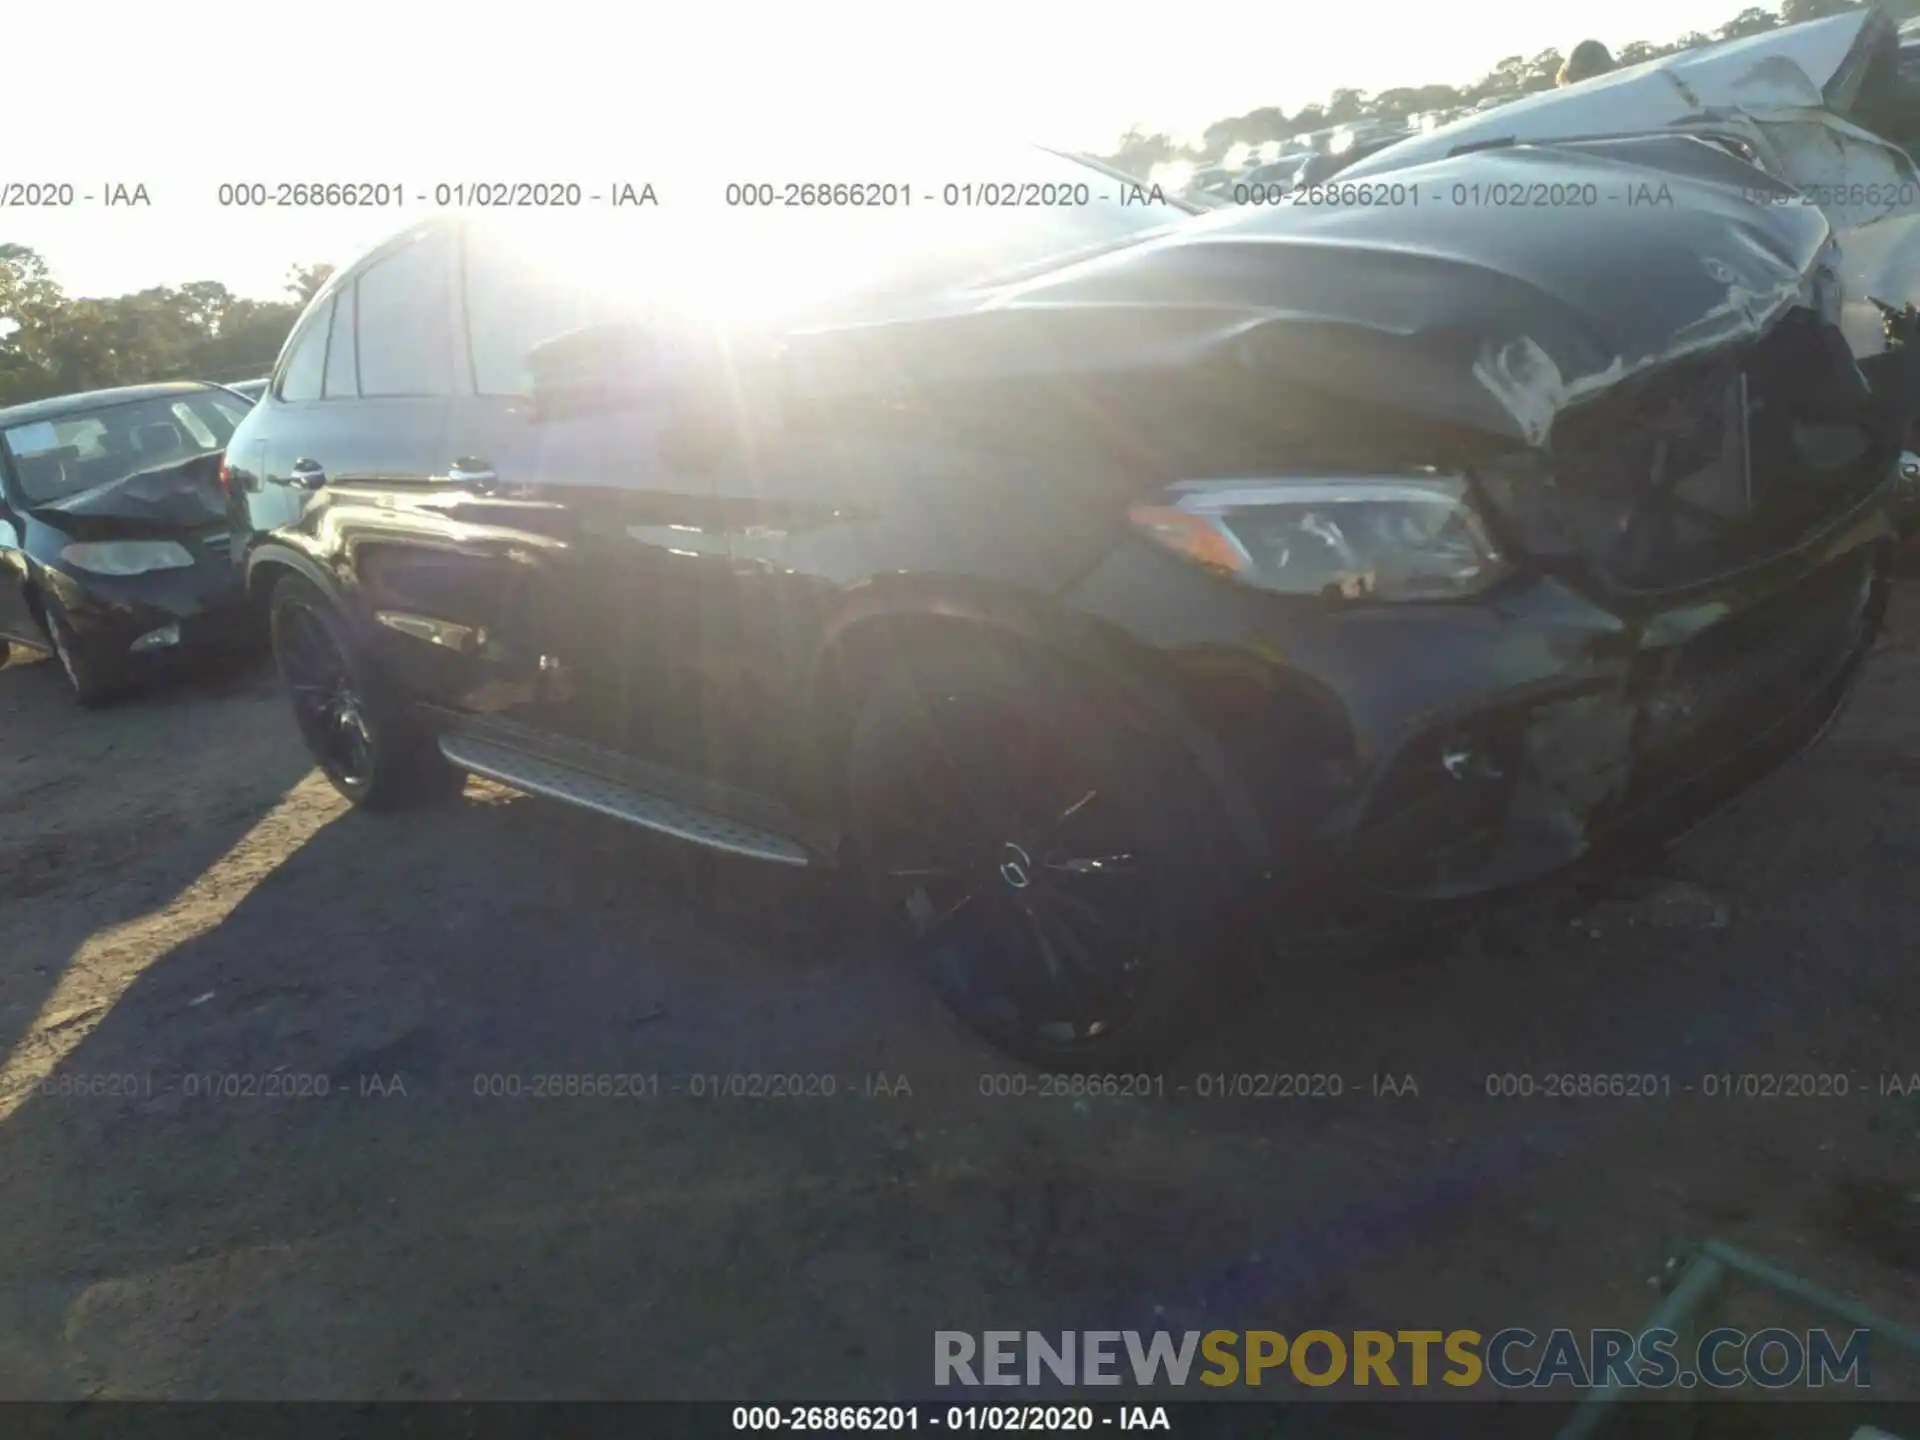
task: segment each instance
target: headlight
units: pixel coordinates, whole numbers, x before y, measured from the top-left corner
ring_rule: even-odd
[[[1509,568],[1469,500],[1464,479],[1436,476],[1357,476],[1350,478],[1223,480],[1175,485],[1163,503],[1136,504],[1128,512],[1135,527],[1162,546],[1243,583],[1288,594],[1383,600],[1447,599],[1473,594],[1494,585]]]
[[[103,575],[130,576],[157,570],[190,567],[195,563],[191,554],[179,544],[168,541],[113,541],[67,545],[61,552],[62,559],[76,568]]]

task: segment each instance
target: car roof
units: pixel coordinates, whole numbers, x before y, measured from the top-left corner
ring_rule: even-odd
[[[11,426],[24,423],[58,419],[71,414],[125,403],[202,392],[212,387],[196,380],[117,387],[52,397],[0,409],[0,426]]]

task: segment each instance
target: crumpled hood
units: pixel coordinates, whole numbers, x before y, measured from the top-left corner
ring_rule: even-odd
[[[1876,301],[1920,305],[1920,171],[1887,133],[1909,136],[1920,119],[1920,94],[1900,77],[1898,35],[1884,14],[1864,10],[1679,54],[1528,97],[1387,148],[1341,171],[1341,182],[1372,180],[1475,146],[1557,143],[1598,136],[1692,134],[1737,144],[1771,175],[1794,186],[1826,216],[1837,243],[1843,329],[1857,359],[1883,354],[1887,344]]]
[[[33,506],[32,510],[76,537],[139,536],[161,537],[202,531],[227,519],[226,500],[217,479],[221,454],[216,452],[177,464],[134,474],[118,481]]]
[[[1825,218],[1809,206],[1754,204],[1752,191],[1789,192],[1721,148],[1686,137],[1658,138],[1480,152],[1397,173],[1377,205],[1244,207],[1203,217],[1162,238],[921,316],[797,337],[790,358],[797,386],[818,393],[923,389],[1030,376],[1164,373],[1223,358],[1255,370],[1267,385],[1296,385],[1543,447],[1558,412],[1654,366],[1757,336],[1803,298],[1830,236]],[[1560,202],[1520,207],[1485,202],[1514,192]]]
[[[1895,27],[1875,10],[1865,9],[1652,60],[1564,88],[1539,92],[1416,136],[1359,161],[1341,172],[1344,181],[1430,162],[1474,145],[1615,135],[1627,131],[1652,131],[1726,112],[1762,113],[1823,108],[1843,117],[1848,113],[1876,51],[1897,45]]]

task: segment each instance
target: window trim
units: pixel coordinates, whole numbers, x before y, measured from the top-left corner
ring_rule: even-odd
[[[414,223],[389,236],[347,266],[333,273],[315,296],[290,335],[262,397],[279,403],[305,404],[319,401],[285,401],[281,391],[286,365],[297,343],[311,326],[320,323],[316,315],[324,308],[331,326],[340,292],[351,288],[355,291],[354,304],[356,355],[355,373],[356,391],[362,387],[359,363],[357,285],[366,271],[400,249],[436,233],[459,232],[447,219],[435,218]],[[454,372],[449,383],[458,385],[458,355],[452,351],[458,340],[457,326],[448,333],[449,360]],[[400,397],[357,395],[359,400],[457,398],[457,390],[450,396],[422,396]],[[321,385],[324,392],[324,356]],[[461,303],[456,293],[455,304]]]
[[[466,362],[464,374],[468,396],[497,405],[510,407],[531,404],[533,397],[531,388],[513,391],[483,390],[480,381],[477,351],[473,337],[469,284],[476,239],[484,240],[484,233],[478,231],[478,227],[462,225],[460,233],[460,263],[457,301],[459,308],[459,336],[465,347]]]
[[[331,344],[331,330],[337,305],[337,290],[325,297],[323,304],[318,296],[310,307],[311,319],[296,327],[290,336],[279,364],[268,392],[277,403],[292,404],[318,403],[323,397],[327,353]],[[292,360],[312,331],[324,323],[327,328],[327,334],[321,346],[320,393],[309,399],[288,399],[284,394],[284,385]]]
[[[360,398],[357,320],[357,277],[337,289],[332,304],[332,318],[322,370],[320,402],[338,400],[356,400]],[[333,395],[328,393],[328,380],[331,374],[334,344],[341,331],[341,308],[350,302],[351,313],[349,321],[353,343],[353,391],[351,395]]]
[[[473,337],[469,300],[470,262],[474,228],[461,223],[457,228],[456,338],[463,350],[465,361],[462,374],[466,386],[465,396],[481,397]]]
[[[469,284],[476,240],[484,241],[484,233],[476,227],[462,224],[459,236],[459,282],[457,291],[458,319],[458,337],[465,349],[465,364],[462,377],[467,385],[466,397],[510,407],[531,404],[533,397],[531,388],[514,391],[492,391],[481,388],[477,354],[472,327]]]

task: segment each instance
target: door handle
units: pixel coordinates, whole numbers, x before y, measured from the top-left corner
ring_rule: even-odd
[[[300,458],[293,462],[289,479],[295,485],[306,490],[317,490],[327,484],[327,477],[323,467],[317,462],[308,458]]]
[[[462,458],[454,461],[448,472],[448,481],[453,484],[463,485],[480,494],[492,493],[498,487],[499,477],[487,462],[470,458]]]

